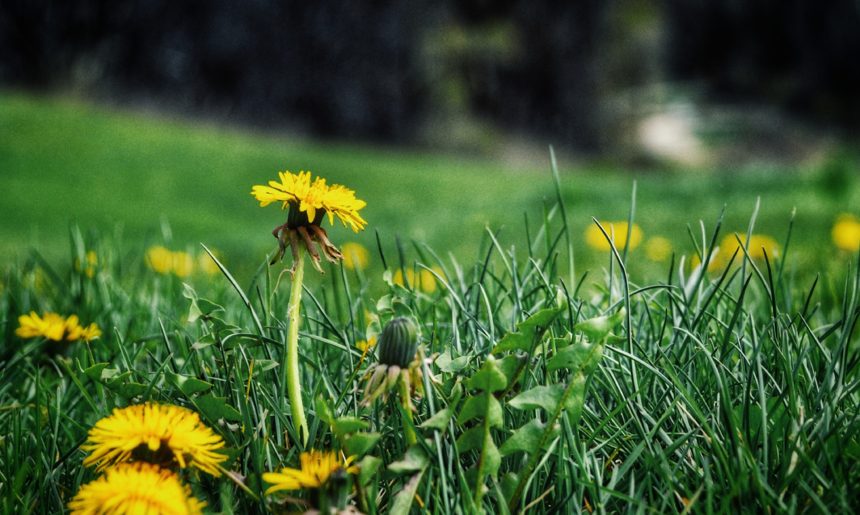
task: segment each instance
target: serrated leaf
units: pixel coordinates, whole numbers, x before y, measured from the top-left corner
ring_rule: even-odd
[[[217,420],[222,419],[233,422],[237,422],[242,421],[242,417],[239,411],[227,403],[225,397],[217,397],[210,394],[195,398],[194,402],[199,409],[211,420]]]
[[[379,458],[368,455],[358,462],[359,469],[358,480],[360,485],[365,485],[372,480],[383,461]]]
[[[556,317],[564,311],[565,306],[556,306],[539,310],[522,322],[519,323],[517,327],[521,331],[528,329],[545,329],[554,321]]]
[[[147,391],[147,385],[131,381],[126,381],[123,379],[116,379],[104,384],[110,389],[110,390],[126,398],[130,398],[141,395]],[[123,377],[127,377],[125,373]]]
[[[533,333],[526,334],[519,332],[512,332],[504,335],[494,348],[492,352],[495,353],[507,352],[515,350],[526,352],[530,350],[532,345]]]
[[[407,481],[396,495],[389,511],[389,515],[408,515],[410,511],[412,503],[423,475],[423,470],[414,475]]]
[[[547,362],[547,369],[551,372],[559,369],[576,370],[582,370],[589,374],[594,369],[602,358],[604,347],[603,343],[590,343],[586,341],[581,341],[560,350],[551,358]]]
[[[331,409],[325,399],[320,395],[315,398],[315,408],[317,417],[329,425],[332,425],[334,421],[334,417]]]
[[[455,373],[460,371],[467,367],[472,356],[467,355],[454,358],[451,357],[450,351],[445,351],[443,354],[439,355],[435,361],[436,366],[443,372],[451,373]]]
[[[102,379],[102,374],[103,370],[107,367],[109,363],[105,362],[97,363],[81,371],[89,378],[94,381],[100,382]]]
[[[510,386],[515,379],[517,374],[528,360],[527,355],[517,354],[511,354],[497,361],[497,366],[505,376]]]
[[[501,463],[501,456],[492,438],[488,436],[482,451],[479,471],[482,476],[490,475],[494,477],[497,473]]]
[[[332,429],[337,435],[341,436],[369,428],[369,424],[366,422],[356,417],[348,416],[336,418],[332,425]]]
[[[542,422],[537,419],[533,419],[515,431],[502,445],[500,449],[501,456],[507,456],[516,452],[525,452],[529,454],[533,454],[542,451],[539,447],[541,439],[547,427],[546,423]],[[553,436],[560,432],[560,428],[556,427],[552,431]]]
[[[177,374],[168,371],[165,375],[171,383],[175,386],[184,394],[188,396],[205,391],[212,387],[212,384],[194,377]]]
[[[452,408],[446,408],[439,411],[434,415],[420,424],[417,426],[425,429],[435,429],[443,432],[448,428],[449,422],[453,414]]]
[[[467,399],[462,408],[458,417],[458,423],[462,424],[476,418],[483,419],[485,418],[491,427],[500,427],[504,424],[502,408],[498,400],[493,396],[488,393],[471,397]]]
[[[565,306],[560,306],[541,309],[517,325],[517,331],[505,335],[498,343],[495,347],[492,352],[495,353],[518,350],[529,352],[536,343],[535,339],[543,334],[556,317],[564,311]]]
[[[600,342],[608,335],[613,328],[621,323],[625,316],[625,311],[623,308],[612,315],[605,315],[596,317],[580,322],[575,325],[575,329],[581,332],[592,342]]]
[[[507,379],[497,366],[495,358],[491,355],[486,358],[480,370],[473,375],[467,382],[467,386],[472,389],[481,390],[487,392],[493,392],[503,390],[507,385]]]
[[[503,475],[500,481],[500,487],[506,499],[509,503],[514,492],[519,481],[519,475],[512,472],[508,472]]]
[[[518,410],[542,409],[549,413],[554,412],[563,395],[565,389],[564,385],[550,385],[548,386],[536,386],[531,389],[521,393],[509,401],[508,405]]]
[[[418,445],[413,445],[409,447],[401,460],[393,462],[388,466],[388,470],[397,474],[417,472],[425,469],[429,463],[429,458],[424,450]]]
[[[361,456],[367,453],[377,443],[381,436],[381,434],[376,432],[359,432],[351,435],[344,440],[344,446],[348,455],[353,456]]]
[[[458,453],[461,454],[475,449],[479,449],[482,447],[484,435],[484,429],[481,425],[467,430],[460,435],[456,441]]]

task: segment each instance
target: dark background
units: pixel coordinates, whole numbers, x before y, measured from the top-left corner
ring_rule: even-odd
[[[0,82],[11,87],[50,92],[71,92],[111,103],[149,106],[263,127],[288,128],[314,136],[400,143],[433,142],[461,125],[497,128],[588,153],[608,152],[624,125],[615,114],[651,84],[674,84],[695,92],[696,101],[734,105],[766,105],[780,113],[843,136],[855,136],[860,126],[860,2],[849,0],[702,0],[549,2],[532,0],[484,1],[277,2],[268,0],[230,1],[1,0],[0,5]]]

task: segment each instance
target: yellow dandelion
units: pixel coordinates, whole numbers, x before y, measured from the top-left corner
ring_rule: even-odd
[[[357,341],[355,344],[356,348],[366,354],[371,349],[376,346],[377,341],[377,337],[373,336],[369,338],[370,339]]]
[[[330,478],[337,473],[355,474],[359,471],[357,465],[351,465],[355,457],[342,458],[337,452],[312,450],[308,452],[303,452],[300,456],[300,469],[284,468],[277,472],[263,473],[263,480],[272,485],[266,491],[267,495],[280,491],[303,489],[318,489],[325,485]]]
[[[16,330],[16,335],[25,339],[41,337],[54,341],[64,341],[90,340],[100,337],[101,331],[94,322],[85,328],[80,326],[78,316],[72,315],[67,318],[52,312],[48,312],[41,315],[32,310],[29,314],[18,316],[19,326]]]
[[[189,253],[182,251],[171,252],[172,271],[175,275],[182,278],[190,276],[194,269],[194,260]]]
[[[173,255],[171,251],[162,246],[154,246],[149,248],[146,254],[146,260],[149,267],[158,273],[165,275],[170,274],[173,268]]]
[[[82,266],[80,260],[76,259],[75,262],[75,270],[79,272],[83,272],[88,278],[94,277],[97,265],[98,265],[98,257],[95,251],[91,250],[86,253],[85,258],[85,266]]]
[[[860,219],[850,214],[841,214],[832,228],[831,234],[833,242],[839,249],[851,252],[855,252],[860,250]]]
[[[770,261],[779,254],[779,245],[774,238],[767,235],[759,234],[754,234],[750,237],[748,246],[746,244],[747,238],[745,234],[734,233],[726,236],[722,240],[720,246],[720,256],[724,262],[728,262],[736,251],[744,244],[747,248],[747,252],[750,258],[759,260],[764,259],[765,251]],[[743,258],[743,251],[741,250],[736,258],[736,261]]]
[[[346,268],[350,270],[358,269],[359,270],[365,270],[370,260],[370,254],[367,248],[358,243],[353,242],[349,242],[342,245],[341,251],[344,257],[343,263]]]
[[[198,268],[208,275],[215,275],[221,272],[218,266],[211,256],[207,253],[199,254],[198,261]],[[216,252],[216,256],[221,260],[221,256]]]
[[[648,239],[645,243],[644,249],[647,259],[656,262],[665,262],[672,254],[672,245],[670,241],[664,237],[659,236],[655,236]]]
[[[85,466],[96,465],[99,471],[116,464],[129,461],[145,461],[168,467],[177,465],[181,468],[194,467],[215,476],[220,476],[219,464],[227,459],[225,455],[215,452],[224,446],[222,438],[202,423],[197,413],[179,406],[149,403],[114,409],[111,415],[98,421],[88,434],[88,441],[80,448],[91,453],[83,462]]]
[[[405,287],[407,282],[411,287],[429,294],[435,292],[437,288],[437,283],[436,276],[429,270],[422,268],[417,273],[411,269],[406,269],[405,282],[403,271],[398,269],[392,278],[392,282],[397,285]],[[435,266],[431,269],[441,276],[443,272],[439,267]]]
[[[190,489],[182,484],[175,473],[147,463],[136,463],[132,464],[122,464],[107,470],[103,476],[81,487],[68,506],[73,515],[92,515],[112,513],[121,514],[160,514],[183,515],[200,514],[205,504],[192,496]]]
[[[628,223],[625,221],[610,222],[603,221],[599,222],[606,232],[613,241],[617,250],[623,250],[627,244],[628,234]],[[611,248],[609,243],[599,228],[596,224],[590,224],[586,230],[585,235],[586,242],[591,248],[601,251],[609,251]],[[638,225],[634,223],[630,232],[630,250],[633,250],[639,246],[642,241],[644,235],[642,230]]]
[[[311,181],[311,172],[300,171],[298,175],[287,172],[279,172],[280,181],[269,181],[268,186],[256,185],[252,187],[252,194],[260,203],[262,208],[274,202],[282,202],[282,209],[286,209],[291,205],[298,205],[299,212],[305,213],[309,223],[319,224],[317,210],[328,215],[330,224],[334,224],[334,217],[337,216],[343,224],[358,232],[365,227],[366,222],[358,213],[367,203],[355,198],[355,192],[341,185],[336,184],[328,186],[325,179],[318,177]]]

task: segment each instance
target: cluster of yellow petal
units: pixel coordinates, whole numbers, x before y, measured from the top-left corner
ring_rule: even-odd
[[[112,465],[137,459],[141,450],[170,457],[180,467],[192,466],[215,476],[220,476],[219,464],[228,458],[223,454],[215,452],[224,446],[222,438],[201,422],[197,413],[179,406],[148,403],[115,409],[111,415],[98,421],[88,434],[88,441],[80,448],[93,453],[84,460],[84,466],[97,465],[97,470],[102,470]]]
[[[162,246],[154,246],[148,249],[146,256],[146,261],[150,268],[158,273],[165,275],[173,274],[179,277],[188,277],[196,270],[200,270],[207,274],[212,275],[219,272],[218,267],[208,254],[201,254],[195,259],[190,253],[183,251],[172,251]]]
[[[624,221],[609,222],[601,221],[601,225],[613,241],[617,250],[623,250],[627,244],[628,236],[628,222]],[[594,249],[601,251],[609,251],[611,247],[609,242],[596,224],[591,224],[586,230],[585,235],[586,243]],[[643,231],[638,225],[634,223],[630,232],[629,242],[630,250],[637,248],[643,240]]]
[[[860,249],[860,219],[850,214],[841,214],[833,226],[831,233],[832,239],[835,245],[840,249],[851,252],[855,252]]]
[[[312,180],[310,172],[300,171],[297,175],[287,171],[279,173],[280,182],[276,181],[269,181],[268,186],[262,185],[253,185],[251,193],[260,203],[262,207],[266,206],[274,202],[282,202],[282,209],[287,209],[290,204],[297,205],[300,212],[305,212],[308,220],[312,222],[316,219],[318,210],[328,214],[329,221],[332,225],[336,215],[344,225],[349,226],[353,231],[358,232],[366,226],[366,222],[358,213],[367,203],[355,197],[355,192],[339,184],[327,185],[325,179],[318,177]]]
[[[19,326],[15,331],[17,336],[27,339],[41,337],[55,341],[71,341],[84,340],[88,341],[98,338],[102,333],[96,324],[92,323],[85,327],[80,325],[79,318],[75,315],[64,317],[56,313],[48,312],[41,315],[32,310],[29,314],[18,316]]]
[[[341,252],[344,256],[343,261],[344,266],[350,270],[363,270],[367,268],[370,258],[370,254],[367,248],[358,243],[352,242],[347,242],[341,246]]]
[[[300,469],[284,468],[279,472],[263,473],[263,480],[273,485],[265,491],[267,495],[278,491],[302,489],[312,489],[321,487],[326,483],[331,475],[341,470],[349,474],[354,474],[358,472],[358,467],[351,464],[356,457],[342,458],[337,452],[312,450],[308,452],[303,452],[300,456]]]
[[[106,471],[105,475],[81,487],[68,506],[74,515],[91,515],[108,513],[127,514],[146,514],[151,513],[181,515],[201,514],[205,504],[192,496],[190,489],[182,484],[175,473],[147,463],[121,464]]]
[[[736,264],[741,263],[747,254],[750,259],[761,261],[766,258],[772,261],[779,256],[780,246],[774,238],[768,235],[760,234],[753,234],[749,239],[749,244],[747,244],[747,235],[738,233],[732,233],[724,237],[713,253],[708,263],[707,271],[713,273],[723,271],[729,264],[733,256],[737,252],[734,262]],[[698,256],[694,256],[689,263],[693,269],[701,265],[701,261]],[[746,255],[741,247],[746,247]]]
[[[671,257],[673,248],[671,243],[667,238],[660,236],[655,236],[648,239],[645,243],[644,248],[646,257],[651,261],[658,262],[664,262]]]
[[[437,288],[437,282],[436,277],[433,272],[441,276],[445,273],[441,268],[434,266],[431,271],[423,268],[416,273],[412,268],[406,269],[405,278],[402,270],[398,269],[394,274],[391,281],[396,285],[406,287],[406,284],[413,288],[429,294],[435,292]]]
[[[83,272],[86,276],[90,278],[94,277],[98,263],[98,257],[95,251],[91,250],[85,254],[85,262],[82,266],[81,260],[76,259],[74,269],[79,272]]]

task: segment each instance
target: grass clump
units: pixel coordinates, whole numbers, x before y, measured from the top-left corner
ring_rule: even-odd
[[[325,263],[326,277],[303,288],[297,357],[307,427],[300,429],[293,417],[281,361],[290,331],[287,287],[279,284],[283,270],[260,256],[256,275],[241,284],[215,255],[220,275],[159,273],[146,264],[145,248],[120,245],[108,235],[85,237],[73,227],[70,258],[51,263],[35,254],[4,272],[1,306],[4,315],[0,401],[0,477],[3,512],[60,512],[98,473],[81,465],[87,456],[81,449],[92,427],[116,408],[145,403],[180,406],[194,412],[224,443],[218,477],[174,464],[169,455],[158,464],[188,487],[187,495],[206,511],[261,513],[317,508],[382,513],[489,513],[817,511],[856,512],[860,477],[857,322],[860,317],[860,276],[856,262],[848,262],[840,276],[797,275],[792,269],[786,240],[777,259],[741,240],[719,270],[707,272],[715,243],[723,237],[720,223],[695,241],[700,264],[692,268],[671,259],[663,280],[641,284],[627,273],[635,256],[612,244],[604,277],[577,268],[560,188],[557,200],[526,233],[524,250],[515,248],[488,230],[472,263],[443,258],[421,243],[388,255],[379,244],[382,275]],[[15,337],[18,317],[32,311],[71,314],[101,327],[101,338],[60,343]],[[416,324],[403,333],[409,351],[381,368],[375,343],[389,324]],[[372,380],[391,388],[371,398],[364,391]],[[596,225],[609,242],[613,232]]]

